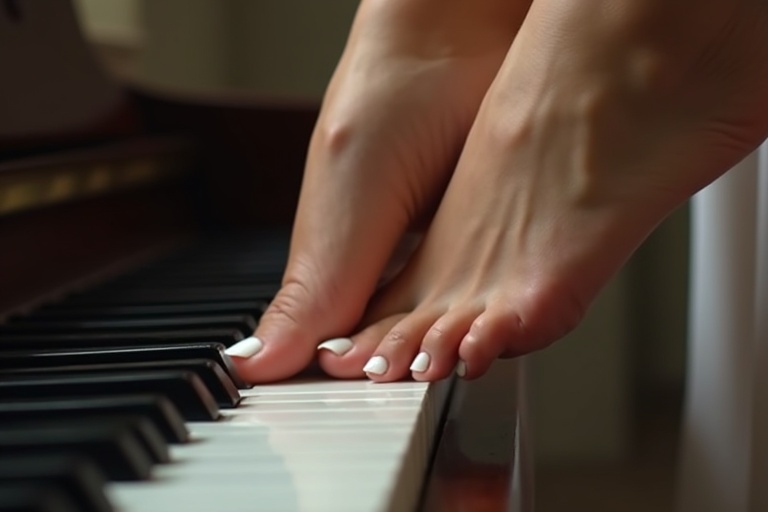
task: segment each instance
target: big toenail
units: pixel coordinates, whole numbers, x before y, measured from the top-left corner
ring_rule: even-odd
[[[322,342],[317,348],[318,350],[323,349],[328,350],[338,356],[342,356],[346,353],[354,346],[352,340],[348,338],[335,338]]]
[[[387,372],[388,366],[388,362],[384,357],[380,356],[374,356],[367,362],[363,369],[364,372],[376,375],[381,375]]]
[[[410,370],[416,372],[422,372],[426,371],[429,366],[430,361],[430,357],[428,353],[424,352],[420,352],[415,358],[410,366]]]
[[[457,365],[456,368],[456,373],[459,377],[463,377],[466,375],[467,371],[467,363],[462,360],[460,360]]]
[[[226,354],[232,356],[246,358],[252,357],[261,351],[263,347],[263,343],[258,337],[251,337],[244,339],[228,348],[225,351]]]

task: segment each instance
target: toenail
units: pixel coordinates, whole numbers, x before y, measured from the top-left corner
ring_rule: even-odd
[[[429,366],[430,361],[430,357],[428,353],[424,352],[420,352],[415,358],[410,366],[410,370],[416,372],[422,372],[426,371]]]
[[[456,373],[459,377],[463,377],[466,375],[467,371],[467,363],[462,360],[460,360],[457,365],[456,368]]]
[[[225,351],[226,355],[246,358],[252,357],[261,351],[263,347],[263,343],[258,337],[250,337],[245,339],[244,339],[228,348]]]
[[[348,338],[335,338],[322,342],[317,348],[318,350],[323,349],[328,350],[338,356],[342,356],[346,353],[354,346],[352,340]]]
[[[374,356],[367,362],[363,369],[364,372],[376,375],[381,375],[387,372],[388,366],[388,362],[384,357],[380,356]]]

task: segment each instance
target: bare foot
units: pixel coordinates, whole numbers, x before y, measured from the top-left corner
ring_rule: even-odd
[[[264,315],[255,336],[229,349],[245,379],[257,383],[289,377],[304,368],[314,356],[319,342],[349,334],[359,321],[387,262],[405,231],[432,214],[447,184],[481,102],[527,10],[527,0],[485,0],[469,3],[459,0],[365,0],[359,10],[346,49],[327,92],[311,144],[283,287]],[[345,352],[338,342],[322,345],[333,355]]]
[[[577,325],[594,297],[656,225],[671,211],[754,149],[768,132],[768,4],[760,0],[721,0],[710,2],[643,0],[573,2],[566,0],[536,0],[480,110],[449,187],[422,244],[405,269],[372,303],[354,341],[356,361],[321,358],[322,367],[332,374],[355,371],[366,374],[375,381],[391,381],[411,375],[418,380],[441,379],[456,370],[470,379],[482,375],[496,357],[522,354],[545,347]]]

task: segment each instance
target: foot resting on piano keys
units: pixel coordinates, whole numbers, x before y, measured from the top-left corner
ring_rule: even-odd
[[[383,109],[369,119],[374,126],[356,130],[353,123],[323,150],[323,116],[313,143],[284,287],[255,332],[260,343],[248,342],[237,360],[241,374],[250,381],[287,377],[309,361],[312,349],[327,338],[338,338],[320,348],[320,364],[331,376],[368,378],[383,382],[402,379],[433,380],[447,376],[454,368],[467,379],[481,376],[496,357],[519,355],[546,347],[576,326],[596,295],[652,230],[674,209],[756,148],[768,132],[768,5],[758,0],[721,0],[709,3],[628,1],[597,10],[594,3],[535,0],[480,107],[446,190],[442,165],[449,165],[451,152],[429,153],[462,133],[464,119],[448,116],[432,126],[426,110],[418,113],[419,128],[433,133],[403,131],[410,125],[392,127],[402,139],[382,137],[386,113],[399,120],[403,92],[392,96],[387,110],[372,91],[369,103]],[[439,193],[445,193],[421,243],[397,277],[372,296],[377,278],[401,234],[424,214]],[[324,117],[339,108],[348,117],[369,105],[367,97],[333,98],[341,84],[337,75],[324,106]],[[434,88],[429,97],[444,100],[453,83],[426,83]],[[342,74],[353,52],[349,48],[340,68]],[[362,71],[370,81],[373,71]],[[356,305],[369,303],[364,312]]]
[[[484,94],[500,65],[527,8],[527,1],[483,0],[471,3],[462,0],[365,0],[358,11],[345,53],[333,75],[311,143],[284,286],[262,318],[257,337],[265,343],[256,357],[240,362],[240,371],[248,380],[261,383],[281,379],[301,371],[316,355],[316,346],[327,339],[351,334],[360,322],[365,306],[377,285],[380,275],[404,231],[426,224],[445,188]],[[351,350],[341,364],[327,370],[336,377],[358,377],[370,353]],[[263,346],[252,339],[237,347],[235,355],[251,354]]]

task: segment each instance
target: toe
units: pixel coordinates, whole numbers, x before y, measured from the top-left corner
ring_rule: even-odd
[[[366,375],[363,369],[386,334],[393,327],[406,315],[402,314],[392,316],[370,325],[350,338],[338,338],[325,341],[318,346],[318,360],[322,369],[332,377],[349,379],[365,377]]]
[[[489,308],[475,319],[468,332],[461,341],[458,352],[459,360],[456,368],[459,376],[471,379],[483,375],[494,361],[517,339],[519,339],[525,328],[520,316],[505,308]]]
[[[440,315],[440,311],[417,310],[401,319],[382,337],[372,356],[366,363],[363,369],[370,379],[379,382],[388,382],[402,379],[409,374],[411,365],[416,357],[423,339],[427,331]]]
[[[253,336],[227,349],[227,353],[231,356],[239,372],[246,381],[254,383],[273,381],[289,377],[299,372],[309,364],[315,355],[315,348],[321,340],[331,338],[349,328],[353,321],[344,314],[332,310],[327,292],[319,290],[317,285],[313,286],[293,282],[284,286],[276,296],[261,318],[257,329]]]
[[[472,323],[483,310],[480,308],[463,307],[451,310],[437,320],[429,329],[423,339],[419,352],[410,367],[414,379],[421,381],[432,381],[445,378],[452,374],[458,361],[458,347],[462,340],[469,330]]]

